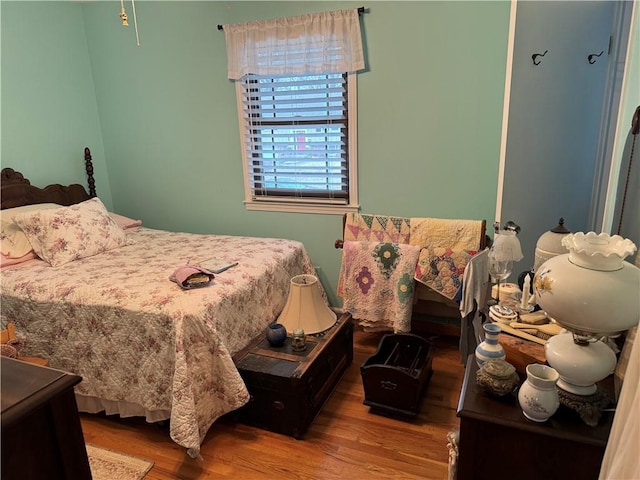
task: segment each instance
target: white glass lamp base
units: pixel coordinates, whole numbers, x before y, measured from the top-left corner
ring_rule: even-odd
[[[615,354],[611,348],[601,341],[590,342],[586,345],[575,344],[573,334],[567,332],[552,337],[545,346],[546,359],[550,366],[559,372],[560,378],[557,384],[559,388],[574,394],[587,396],[595,393],[597,389],[595,384],[605,378],[614,371],[617,360]]]

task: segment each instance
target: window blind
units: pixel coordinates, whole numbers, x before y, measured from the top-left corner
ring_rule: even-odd
[[[321,203],[347,204],[349,199],[348,115],[347,74],[325,74],[306,76],[263,76],[248,74],[242,78],[242,102],[245,133],[244,142],[252,199],[262,201],[294,201],[301,198],[311,201],[315,199]]]

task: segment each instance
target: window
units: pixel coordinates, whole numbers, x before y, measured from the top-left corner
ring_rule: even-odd
[[[291,76],[271,76],[247,74],[237,84],[237,88],[245,183],[247,209],[266,210],[328,212],[337,210],[341,213],[357,205],[356,189],[355,108],[355,76],[344,73]]]
[[[227,74],[236,84],[242,152],[246,207],[253,210],[293,211],[342,214],[346,211],[357,211],[356,112],[356,73],[365,68],[358,8],[309,14],[292,17],[224,25],[227,54]]]

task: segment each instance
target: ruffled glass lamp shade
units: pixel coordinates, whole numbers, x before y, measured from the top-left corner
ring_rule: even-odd
[[[514,262],[520,261],[523,257],[520,243],[517,237],[517,233],[519,226],[512,229],[506,229],[495,233],[493,244],[490,249],[487,256],[487,267],[493,281],[497,283],[496,297],[499,304],[501,299],[500,289],[500,285],[502,281],[507,279],[512,272]],[[514,225],[513,222],[508,222]]]
[[[566,235],[561,241],[570,253],[555,256],[543,263],[537,270],[534,277],[534,287],[538,304],[548,315],[571,333],[553,336],[545,346],[547,362],[561,374],[558,386],[569,392],[581,395],[590,395],[596,391],[595,384],[613,372],[617,359],[612,350],[600,340],[604,336],[613,336],[638,324],[640,317],[640,269],[623,259],[636,252],[636,246],[629,240],[616,235],[578,232]]]
[[[493,244],[491,248],[492,254],[499,261],[519,262],[523,257],[520,243],[517,237],[517,232],[512,230],[504,230],[495,234]]]

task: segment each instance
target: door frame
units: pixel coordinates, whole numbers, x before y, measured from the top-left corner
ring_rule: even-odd
[[[505,83],[503,105],[503,113],[499,163],[495,215],[493,226],[494,232],[498,230],[501,222],[502,206],[504,183],[504,177],[506,157],[510,105],[512,77],[513,61],[515,43],[515,34],[517,7],[517,0],[510,0],[510,18],[508,34],[507,59],[505,73]]]
[[[622,106],[626,96],[630,62],[631,42],[634,37],[635,17],[638,13],[637,2],[617,2],[614,27],[610,48],[604,99],[596,157],[592,199],[589,218],[590,228],[598,232],[603,231],[610,232],[613,216],[618,175],[621,159],[616,154],[621,151],[620,142],[624,143],[629,125],[623,125],[621,117],[623,110]],[[513,61],[518,0],[510,0],[510,21],[509,25],[501,139],[498,174],[494,229],[499,228],[501,220],[510,105]]]
[[[597,155],[593,194],[594,198],[591,207],[590,225],[595,230],[611,233],[616,203],[616,197],[624,147],[631,124],[623,118],[626,111],[623,107],[627,102],[629,87],[628,83],[631,67],[632,42],[637,32],[639,11],[637,1],[629,2],[625,1],[616,12],[614,31],[621,33],[611,40],[613,54],[609,64],[607,84]]]

